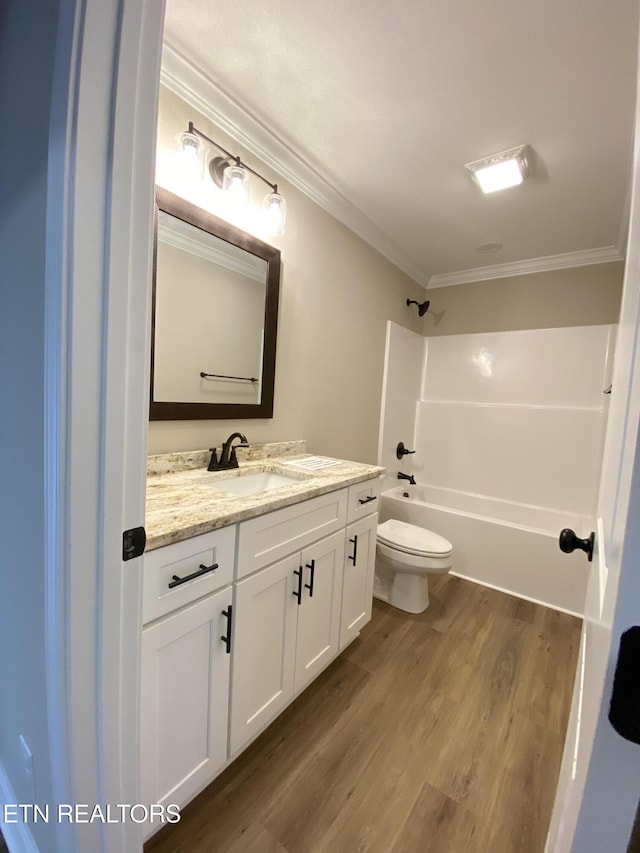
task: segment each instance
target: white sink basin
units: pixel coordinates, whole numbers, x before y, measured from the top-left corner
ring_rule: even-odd
[[[286,486],[301,482],[301,478],[288,476],[273,472],[263,472],[225,479],[205,480],[204,484],[213,489],[229,492],[240,495],[250,495],[265,491],[271,491]]]

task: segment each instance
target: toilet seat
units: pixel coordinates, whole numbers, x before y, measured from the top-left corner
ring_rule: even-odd
[[[442,558],[451,555],[453,548],[452,544],[443,537],[427,529],[394,519],[390,519],[377,526],[377,540],[388,547],[408,555],[434,557]]]

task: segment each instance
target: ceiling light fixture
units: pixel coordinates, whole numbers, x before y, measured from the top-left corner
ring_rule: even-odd
[[[475,182],[484,193],[488,193],[518,185],[530,174],[530,164],[526,145],[521,145],[502,152],[465,164],[465,168],[470,171]]]
[[[197,129],[192,122],[189,122],[188,131],[179,135],[183,154],[196,163],[201,156],[199,138],[206,141],[224,154],[211,159],[208,166],[211,179],[233,199],[242,202],[248,200],[249,186],[249,174],[254,175],[270,187],[271,191],[265,197],[263,202],[269,233],[274,236],[281,236],[285,233],[286,210],[286,201],[278,191],[277,185],[267,180],[264,176],[241,161],[240,157],[229,152],[225,148]]]

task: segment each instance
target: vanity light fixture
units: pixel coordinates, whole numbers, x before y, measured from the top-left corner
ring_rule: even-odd
[[[528,145],[521,145],[466,164],[465,168],[470,171],[474,181],[484,194],[518,185],[530,174],[530,161],[528,155]]]
[[[406,301],[406,305],[409,306],[412,304],[418,305],[418,313],[419,317],[423,317],[426,313],[430,305],[430,301],[428,300],[422,303],[415,300],[407,299]]]
[[[180,143],[180,155],[184,168],[192,175],[200,179],[202,175],[202,170],[203,162],[201,146],[198,138],[194,133],[189,130],[180,134],[178,138]]]
[[[200,138],[222,152],[223,156],[218,155],[212,158],[208,165],[209,174],[214,183],[239,202],[248,200],[250,174],[254,175],[266,184],[271,190],[265,197],[263,202],[269,233],[275,236],[282,236],[285,230],[286,210],[286,201],[278,191],[277,185],[267,180],[264,176],[241,161],[240,157],[229,152],[225,148],[197,129],[192,122],[189,122],[188,131],[181,133],[180,138],[183,153],[198,162],[201,155]]]

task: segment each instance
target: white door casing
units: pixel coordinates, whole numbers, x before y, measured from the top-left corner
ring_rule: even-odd
[[[579,663],[562,767],[546,849],[548,853],[600,853],[625,853],[640,794],[640,747],[623,739],[614,731],[607,718],[621,633],[633,624],[640,624],[640,574],[637,569],[640,550],[640,465],[636,455],[640,422],[640,352],[638,346],[640,313],[640,109],[637,104],[630,223],[624,286],[598,504],[598,527],[593,564],[584,563],[589,576]]]
[[[122,530],[144,524],[144,509],[150,332],[150,303],[155,131],[164,3],[159,0],[64,0],[60,8],[48,167],[46,349],[45,401],[47,426],[46,465],[47,488],[46,645],[49,735],[56,800],[63,804],[135,804],[138,800],[138,695],[142,560],[122,561]],[[140,826],[129,823],[57,823],[56,851],[139,851],[141,843]]]

